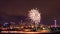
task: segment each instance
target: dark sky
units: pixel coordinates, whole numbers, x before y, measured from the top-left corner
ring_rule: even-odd
[[[22,16],[27,16],[29,10],[33,9],[34,8],[38,8],[39,10],[40,13],[41,11],[41,20],[42,22],[40,23],[47,23],[45,24],[52,23],[53,25],[53,20],[56,19],[58,24],[60,24],[60,1],[56,0],[49,0],[51,1],[45,0],[0,0],[0,15],[6,15],[10,16],[14,15],[15,16],[19,16],[24,15]]]

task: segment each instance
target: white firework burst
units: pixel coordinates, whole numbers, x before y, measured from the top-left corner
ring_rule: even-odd
[[[30,10],[28,15],[33,22],[40,22],[41,17],[40,14],[37,9],[32,9]]]

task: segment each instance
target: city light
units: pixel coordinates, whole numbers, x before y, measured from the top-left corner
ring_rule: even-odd
[[[56,20],[54,20],[54,24],[56,28],[57,27],[56,22]]]
[[[44,27],[43,30],[45,29]]]

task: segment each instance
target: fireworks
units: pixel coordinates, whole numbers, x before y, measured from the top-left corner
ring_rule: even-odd
[[[40,22],[41,17],[40,14],[37,9],[32,9],[30,10],[28,15],[33,22]]]

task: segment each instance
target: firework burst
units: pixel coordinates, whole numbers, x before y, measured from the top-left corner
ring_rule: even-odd
[[[40,14],[37,9],[32,9],[30,10],[28,15],[33,22],[38,22],[36,23],[40,22],[41,17]]]

